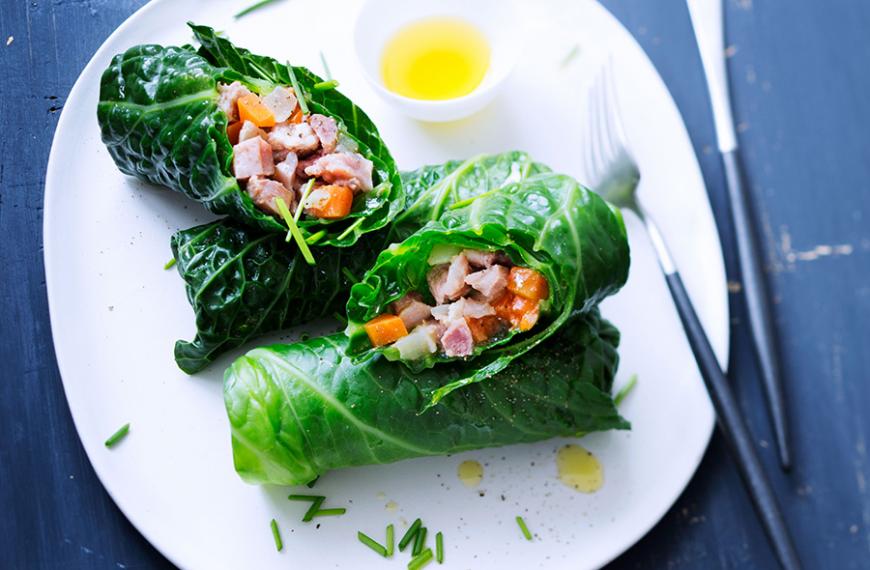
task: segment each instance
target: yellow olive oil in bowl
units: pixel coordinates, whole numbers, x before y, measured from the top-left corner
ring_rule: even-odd
[[[433,101],[454,99],[469,95],[481,84],[490,66],[490,47],[486,37],[478,28],[463,19],[452,17],[431,17],[408,24],[399,30],[384,46],[381,59],[381,73],[384,86],[396,94],[413,99]]]

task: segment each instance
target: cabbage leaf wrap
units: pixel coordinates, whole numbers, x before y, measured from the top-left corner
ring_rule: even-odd
[[[284,221],[260,210],[238,183],[232,172],[233,149],[227,134],[227,116],[218,106],[219,96],[218,85],[239,81],[257,94],[266,95],[276,87],[291,85],[288,67],[270,58],[256,55],[235,46],[210,28],[191,24],[195,36],[202,46],[198,53],[192,46],[138,45],[114,57],[102,77],[97,114],[103,141],[118,168],[126,174],[177,191],[202,204],[211,212],[229,217],[266,232],[287,233]],[[313,86],[323,80],[306,68],[294,66],[293,71],[310,111],[335,118],[341,134],[356,142],[359,153],[373,162],[373,190],[358,195],[348,216],[338,221],[304,217],[297,222],[305,237],[324,232],[317,244],[343,247],[353,245],[362,235],[384,228],[404,206],[404,195],[396,164],[374,125],[365,113],[336,89],[317,90]]]
[[[558,333],[485,383],[475,384],[449,395],[423,414],[419,412],[439,386],[466,375],[469,363],[455,362],[414,375],[404,365],[386,360],[381,354],[371,353],[360,363],[346,355],[347,337],[340,334],[297,343],[255,349],[235,361],[225,374],[224,397],[231,428],[234,465],[240,476],[249,483],[291,485],[308,483],[327,471],[346,467],[388,463],[416,457],[450,454],[474,449],[515,444],[613,429],[629,429],[630,424],[619,415],[610,394],[618,362],[619,331],[599,316],[597,310],[575,314]]]
[[[620,212],[569,176],[552,173],[543,173],[456,204],[401,242],[393,244],[379,255],[377,262],[351,290],[347,307],[349,352],[356,355],[383,352],[388,359],[400,359],[399,352],[392,346],[373,348],[363,325],[389,310],[390,304],[410,292],[419,292],[432,304],[427,284],[430,254],[435,247],[493,251],[500,251],[508,255],[514,264],[534,269],[543,275],[549,283],[549,297],[541,303],[541,320],[529,332],[512,331],[491,343],[476,345],[471,356],[476,366],[468,368],[468,375],[445,385],[433,394],[433,404],[452,390],[487,378],[505,368],[512,361],[554,334],[576,310],[587,311],[621,288],[628,276],[629,250],[625,227]],[[405,363],[415,372],[456,359],[438,352]]]
[[[513,151],[423,167],[402,174],[402,184],[408,195],[408,208],[398,216],[389,228],[372,233],[350,248],[312,247],[317,265],[307,266],[297,248],[285,242],[283,235],[259,231],[228,219],[177,232],[170,241],[177,269],[185,283],[187,297],[195,313],[196,335],[192,341],[179,340],[175,346],[175,359],[180,369],[191,374],[202,370],[221,354],[265,334],[295,326],[338,312],[343,314],[350,289],[374,263],[379,253],[390,241],[406,237],[432,219],[436,219],[451,205],[548,169],[522,152]]]

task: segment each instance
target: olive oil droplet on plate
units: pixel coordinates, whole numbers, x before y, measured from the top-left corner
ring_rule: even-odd
[[[603,469],[602,465],[592,453],[581,446],[572,444],[564,446],[558,451],[556,460],[559,478],[563,484],[583,493],[592,493],[600,489],[604,482]]]
[[[461,463],[458,467],[457,473],[459,478],[466,487],[476,487],[481,483],[483,476],[483,467],[478,461],[469,460]]]

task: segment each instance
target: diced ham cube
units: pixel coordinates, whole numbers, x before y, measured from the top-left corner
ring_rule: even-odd
[[[432,307],[419,301],[413,300],[409,304],[400,311],[398,315],[402,320],[409,331],[427,319],[431,317],[431,313]]]
[[[286,121],[291,117],[297,106],[297,99],[293,91],[289,88],[278,86],[271,93],[262,99],[262,102],[273,114],[277,123],[281,123]]]
[[[468,292],[469,288],[465,283],[465,278],[469,275],[470,269],[467,258],[460,253],[448,264],[439,265],[432,268],[427,276],[427,280],[433,297],[437,303],[441,304],[449,300],[455,300]]]
[[[252,176],[248,182],[246,189],[249,194],[258,208],[271,214],[280,215],[279,211],[275,204],[276,197],[282,199],[292,212],[295,207],[295,194],[276,181],[258,176]]]
[[[291,190],[295,189],[296,183],[296,170],[298,163],[298,157],[293,153],[288,153],[286,157],[283,161],[276,165],[275,170],[275,178],[286,188]]]
[[[300,158],[298,163],[297,170],[297,178],[302,179],[309,178],[305,171],[309,167],[313,165],[322,155],[323,157],[322,151],[319,150],[314,153],[305,157],[306,158]]]
[[[260,137],[265,139],[266,133],[250,121],[244,121],[239,132],[239,143],[253,138]]]
[[[449,357],[464,357],[473,354],[474,344],[473,335],[468,325],[463,318],[450,324],[441,337],[441,344],[445,354]]]
[[[234,174],[237,179],[244,180],[256,175],[271,175],[275,172],[272,150],[269,144],[261,138],[257,137],[241,142],[233,147],[233,166]]]
[[[469,274],[464,281],[482,295],[487,301],[492,301],[501,296],[508,284],[509,271],[508,268],[502,265],[493,265],[486,269]]]
[[[471,265],[477,268],[488,268],[499,260],[500,256],[497,252],[484,251],[480,250],[464,250],[463,252],[468,259]]]
[[[320,141],[311,126],[305,123],[294,124],[288,123],[282,123],[275,126],[268,134],[268,140],[274,150],[287,150],[298,155],[305,155],[318,149],[320,145]]]
[[[393,302],[392,307],[393,311],[397,314],[401,312],[405,308],[410,305],[414,301],[422,301],[423,299],[421,294],[417,292],[409,292],[397,301]]]
[[[336,122],[332,117],[328,117],[320,114],[312,114],[308,120],[308,122],[318,137],[325,153],[330,153],[336,150],[338,142],[338,128]]]
[[[359,154],[337,153],[323,155],[310,166],[305,169],[305,173],[309,176],[318,177],[331,184],[347,186],[354,190],[368,191],[373,188],[372,174],[373,170],[373,163]]]
[[[228,85],[218,84],[218,90],[220,94],[218,102],[219,108],[227,115],[229,122],[238,121],[239,115],[237,105],[238,99],[252,92],[239,82],[237,81]]]
[[[495,315],[495,309],[488,303],[465,298],[463,305],[463,316],[467,318],[479,319],[482,318]]]

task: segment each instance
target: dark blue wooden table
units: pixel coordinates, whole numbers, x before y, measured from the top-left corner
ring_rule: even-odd
[[[854,0],[770,2],[759,0],[726,0],[728,50],[736,117],[753,199],[762,232],[785,369],[797,467],[788,476],[779,471],[748,336],[724,188],[698,56],[683,0],[606,0],[606,4],[643,45],[667,83],[684,116],[701,163],[721,233],[730,282],[733,331],[731,376],[807,568],[870,568],[870,461],[866,452],[870,435],[870,3]],[[0,567],[46,569],[166,568],[171,567],[124,518],[95,477],[73,428],[55,361],[48,318],[41,245],[42,201],[45,168],[55,126],[73,81],[103,40],[145,0],[1,0],[0,21],[0,339]],[[720,436],[716,435],[693,482],[661,523],[612,566],[616,568],[768,568],[775,563]]]

